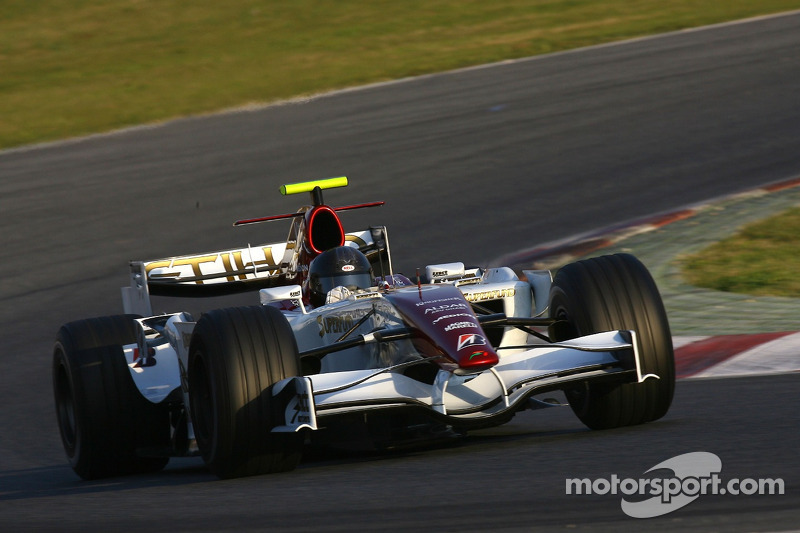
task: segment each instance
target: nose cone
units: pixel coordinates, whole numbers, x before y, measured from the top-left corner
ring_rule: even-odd
[[[427,342],[421,343],[431,347],[430,353],[422,354],[430,357],[435,357],[441,367],[459,374],[468,374],[480,372],[497,364],[499,359],[489,342],[480,324],[472,311],[471,306],[466,300],[459,289],[451,285],[436,285],[417,288],[402,289],[391,293],[386,296],[403,317],[406,322],[417,330],[419,337]]]
[[[479,372],[487,369],[497,364],[500,359],[489,344],[481,328],[480,333],[465,333],[458,336],[455,353],[458,366],[456,373],[461,374],[465,374]]]

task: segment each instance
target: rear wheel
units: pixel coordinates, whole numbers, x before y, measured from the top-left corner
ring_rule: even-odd
[[[271,429],[283,421],[283,414],[272,398],[272,385],[285,378],[299,375],[300,366],[296,342],[289,323],[277,309],[267,306],[257,306],[214,310],[202,316],[194,329],[190,349],[188,374],[191,417],[198,446],[211,471],[223,479],[277,472],[295,469],[301,457],[302,435],[295,433],[272,433]]]
[[[566,328],[558,328],[554,335],[556,341],[608,330],[635,330],[639,344],[642,375],[655,374],[659,379],[649,378],[641,383],[609,384],[585,382],[565,391],[572,409],[583,423],[594,429],[600,429],[639,424],[659,419],[666,414],[672,402],[675,378],[673,346],[665,310],[654,281],[644,265],[630,254],[617,254],[584,260],[566,265],[556,274],[550,293],[550,316],[566,322]]]
[[[93,479],[128,474],[158,471],[166,465],[168,458],[139,457],[137,450],[144,448],[162,448],[169,444],[169,416],[166,406],[151,403],[140,394],[133,383],[121,346],[135,342],[136,334],[135,315],[122,315],[76,321],[63,325],[57,334],[53,358],[53,384],[57,418],[63,445],[73,469],[83,479]]]

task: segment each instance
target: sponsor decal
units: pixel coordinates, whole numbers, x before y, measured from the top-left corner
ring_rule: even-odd
[[[437,314],[443,312],[459,309],[467,309],[467,305],[463,303],[455,303],[453,304],[446,304],[432,307],[425,309],[425,314]]]
[[[356,244],[357,246],[355,247],[361,248],[367,245],[367,241],[366,241],[360,237],[356,236],[357,235],[346,234],[345,239],[346,242],[351,242]],[[365,231],[361,234],[366,233]]]
[[[459,335],[457,349],[459,351],[463,349],[475,346],[481,346],[487,344],[486,339],[482,336],[478,334],[463,334]]]
[[[307,424],[311,422],[309,403],[309,397],[307,393],[297,393],[287,407],[287,415],[292,414],[291,420],[289,420],[289,424]]]
[[[468,313],[456,313],[454,314],[450,314],[441,316],[432,321],[432,324],[435,324],[442,320],[447,319],[459,317],[470,317],[474,316]]]
[[[447,325],[444,329],[444,331],[450,331],[455,329],[472,328],[478,328],[477,324],[471,322],[463,321],[461,322],[457,322]]]
[[[273,255],[272,245],[247,251],[251,261],[245,261],[243,257],[243,250],[224,252],[212,255],[191,256],[152,261],[145,264],[145,270],[148,278],[175,278],[180,281],[181,276],[201,276],[205,274],[219,274],[228,273],[227,281],[231,282],[239,280],[253,279],[255,273],[244,274],[235,272],[251,268],[256,270],[259,277],[263,275],[274,276],[281,272],[275,268],[279,265]],[[259,250],[265,259],[254,259],[253,254]],[[151,274],[154,269],[166,269],[170,269],[170,272],[159,272]],[[191,269],[191,275],[180,267],[188,265]],[[203,284],[203,280],[197,280],[189,283]],[[291,248],[287,244],[287,249]],[[202,264],[206,268],[201,268]]]
[[[444,277],[448,275],[448,272],[446,271],[435,271],[433,272],[432,273],[432,277]]]
[[[469,360],[471,360],[476,357],[481,357],[486,355],[488,353],[484,351],[477,351],[475,352],[474,352],[470,355]]]
[[[341,270],[345,272],[351,272],[355,270],[355,267],[356,266],[347,264],[342,266]]]
[[[425,301],[416,303],[415,306],[418,307],[433,304],[451,301],[460,301],[461,299],[457,297],[450,297],[448,298],[443,298]],[[423,291],[430,290],[435,290],[435,287],[423,287],[422,289]]]
[[[517,291],[513,288],[507,288],[503,289],[498,289],[464,294],[466,300],[470,302],[477,302],[489,300],[500,299],[514,296]]]
[[[368,292],[364,293],[359,293],[355,294],[355,299],[357,300],[370,299],[380,298],[381,296],[379,293],[375,292]]]
[[[334,315],[317,317],[317,323],[320,330],[318,335],[323,338],[326,334],[335,333],[343,333],[347,331],[360,319],[370,311],[367,309],[362,309]]]

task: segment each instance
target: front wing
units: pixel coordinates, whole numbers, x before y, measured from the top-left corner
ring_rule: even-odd
[[[498,365],[480,374],[461,376],[440,369],[432,385],[402,375],[403,368],[420,362],[406,363],[389,368],[328,373],[284,379],[273,387],[273,397],[285,403],[285,422],[272,430],[278,432],[297,431],[304,428],[317,429],[318,421],[341,414],[387,409],[413,409],[423,411],[431,417],[459,427],[483,427],[505,423],[515,412],[526,408],[529,397],[540,393],[563,388],[573,382],[612,380],[620,382],[641,382],[647,379],[659,379],[655,374],[642,375],[636,332],[630,331],[612,331],[587,336],[560,343],[536,345],[518,353],[502,356]]]

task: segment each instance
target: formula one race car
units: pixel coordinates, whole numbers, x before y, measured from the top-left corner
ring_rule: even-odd
[[[86,479],[160,470],[171,456],[201,455],[214,474],[227,478],[295,469],[306,444],[333,441],[357,427],[378,447],[463,435],[468,430],[504,424],[520,410],[551,406],[553,402],[535,396],[561,389],[578,418],[590,428],[610,428],[649,422],[664,416],[672,401],[675,377],[671,335],[659,293],[646,268],[631,255],[604,256],[568,264],[553,279],[549,271],[524,271],[521,277],[509,268],[467,268],[461,263],[429,265],[413,279],[393,271],[387,230],[380,226],[346,234],[339,217],[341,211],[377,206],[384,202],[332,207],[323,203],[322,190],[347,185],[347,177],[281,186],[282,194],[310,193],[312,203],[295,213],[238,221],[235,226],[288,218],[292,223],[286,242],[130,264],[130,286],[122,289],[125,314],[65,323],[57,334],[52,365],[55,402],[63,444],[75,473]],[[214,309],[194,319],[187,311],[153,316],[150,295],[205,297],[251,290],[260,299],[251,306]]]

